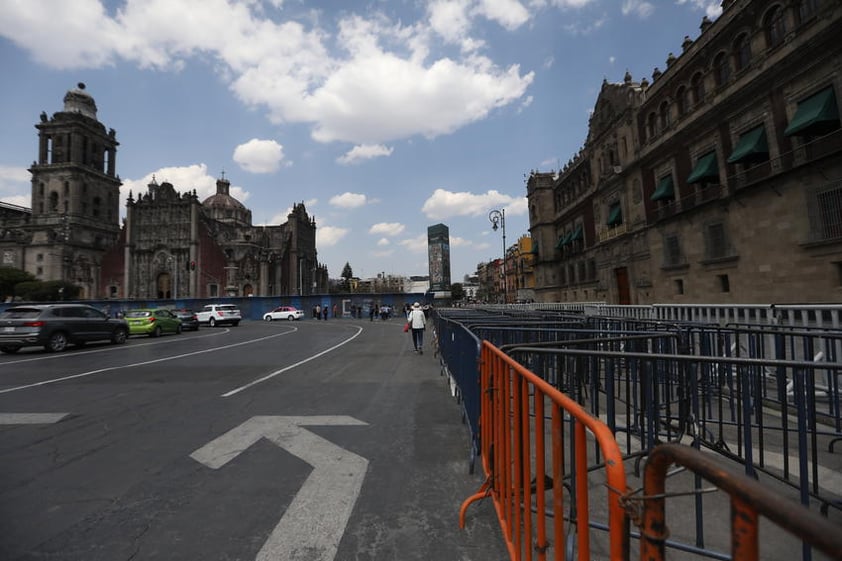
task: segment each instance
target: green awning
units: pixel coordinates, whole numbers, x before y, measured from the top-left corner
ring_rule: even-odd
[[[769,153],[765,128],[761,125],[741,135],[738,142],[731,155],[727,160],[728,163],[747,163],[767,160]]]
[[[619,202],[613,205],[610,209],[608,218],[607,225],[612,227],[621,224],[623,220],[621,206]]]
[[[820,136],[840,128],[840,121],[838,108],[833,87],[831,86],[798,103],[795,114],[784,132],[785,136]]]
[[[719,180],[719,172],[716,151],[704,155],[698,160],[692,172],[686,180],[688,184],[713,182]]]
[[[572,234],[570,240],[570,242],[581,240],[583,239],[583,229],[581,225],[580,224]]]
[[[572,235],[572,232],[568,232],[565,236],[560,236],[557,243],[555,247],[557,249],[562,249],[562,248],[570,243],[570,239]]]
[[[650,198],[653,201],[655,201],[674,198],[674,185],[672,175],[668,175],[661,178],[655,191]]]

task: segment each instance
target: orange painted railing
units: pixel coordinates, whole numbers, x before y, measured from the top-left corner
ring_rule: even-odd
[[[577,532],[576,550],[579,561],[591,561],[591,542],[589,466],[589,435],[599,448],[599,459],[604,469],[607,503],[608,544],[610,559],[620,561],[629,559],[629,520],[621,504],[621,495],[626,493],[626,478],[621,453],[608,426],[592,416],[577,403],[513,360],[487,341],[483,341],[480,360],[481,403],[480,412],[480,456],[486,479],[479,491],[464,501],[459,514],[460,527],[464,527],[466,511],[473,502],[488,497],[492,498],[512,561],[519,561],[546,560],[548,551],[552,550],[554,560],[566,559],[564,501],[566,470],[570,467],[575,513],[571,518]],[[565,460],[565,445],[569,446],[572,456],[567,466]],[[569,424],[571,442],[565,442],[565,424]],[[547,505],[545,494],[552,485],[551,505]]]
[[[665,516],[666,478],[668,468],[673,463],[682,465],[729,494],[731,503],[731,558],[735,561],[758,561],[760,557],[758,524],[760,516],[764,516],[781,528],[834,559],[842,559],[842,527],[796,502],[780,496],[744,474],[731,472],[725,469],[710,457],[691,447],[674,444],[664,444],[656,447],[649,454],[644,473],[643,512],[640,547],[640,558],[649,561],[663,561],[665,557],[665,544],[669,531]]]

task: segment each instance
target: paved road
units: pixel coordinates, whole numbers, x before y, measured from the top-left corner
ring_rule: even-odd
[[[479,487],[478,475],[467,475],[468,437],[432,353],[415,355],[399,321],[306,320],[299,322],[245,322],[235,328],[217,328],[154,339],[133,337],[125,346],[93,345],[55,355],[32,349],[0,357],[0,560],[308,560],[502,560],[507,558],[490,502],[472,507],[466,531],[457,527],[459,503]]]

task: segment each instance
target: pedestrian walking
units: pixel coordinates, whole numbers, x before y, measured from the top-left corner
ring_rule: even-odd
[[[419,303],[415,302],[410,312],[407,317],[407,321],[409,324],[414,346],[415,353],[423,354],[423,337],[426,324],[426,318],[424,313],[421,308]]]

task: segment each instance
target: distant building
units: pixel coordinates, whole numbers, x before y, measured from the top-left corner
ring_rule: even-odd
[[[627,73],[622,83],[604,83],[594,105],[584,146],[557,172],[532,172],[527,183],[530,232],[537,251],[534,268],[537,301],[603,301],[616,304],[822,302],[839,301],[842,284],[842,130],[840,119],[842,84],[842,3],[830,0],[772,1],[728,0],[716,22],[703,18],[697,39],[684,38],[679,55],[668,54],[665,68],[637,82]]]
[[[31,210],[4,204],[0,210],[0,251],[3,265],[26,270],[42,281],[62,280],[81,287],[81,298],[175,298],[256,295],[293,295],[327,291],[327,269],[317,261],[315,220],[308,216],[303,204],[295,204],[286,223],[272,226],[252,226],[251,212],[229,194],[230,183],[224,177],[217,181],[217,193],[200,202],[195,193],[178,193],[170,183],[150,183],[147,193],[128,196],[124,226],[119,224],[120,179],[116,172],[117,143],[115,129],[108,129],[97,120],[97,106],[83,84],[65,94],[63,110],[49,117],[44,111],[37,126],[39,138],[37,159],[31,164],[32,183]]]
[[[451,283],[450,264],[449,233],[449,228],[443,224],[437,224],[432,226],[428,227],[428,257],[430,281],[430,290],[433,292],[442,292],[449,291]]]

